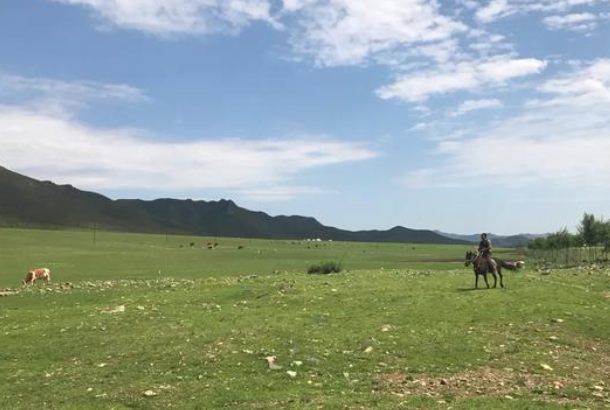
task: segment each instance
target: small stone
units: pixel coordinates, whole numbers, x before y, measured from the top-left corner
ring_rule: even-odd
[[[549,371],[553,371],[553,368],[547,364],[542,363],[542,364],[539,365],[545,370]]]
[[[364,353],[368,353],[366,354],[373,352],[373,350],[374,350],[372,346],[367,347],[364,351]]]
[[[267,356],[265,359],[267,360],[269,369],[274,370],[278,370],[282,369],[282,366],[275,364],[276,356]]]
[[[287,371],[287,373],[291,378],[295,378],[297,376],[297,372],[295,371]]]
[[[148,391],[143,392],[143,395],[146,397],[153,397],[157,395],[157,393],[151,390],[146,390]]]

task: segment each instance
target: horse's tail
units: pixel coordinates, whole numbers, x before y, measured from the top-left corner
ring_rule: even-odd
[[[525,263],[524,261],[519,261],[511,262],[498,259],[496,261],[501,268],[504,268],[509,270],[514,271],[518,270],[524,267]]]

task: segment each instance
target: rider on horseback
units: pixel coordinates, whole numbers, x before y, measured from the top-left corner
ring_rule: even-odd
[[[496,274],[497,272],[497,266],[496,261],[492,258],[491,253],[492,246],[491,241],[486,233],[481,233],[481,240],[478,246],[478,254],[477,258],[483,258],[487,263],[489,273]]]

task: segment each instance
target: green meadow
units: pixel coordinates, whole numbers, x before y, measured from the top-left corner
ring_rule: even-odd
[[[473,409],[606,409],[610,404],[610,270],[583,268],[540,272],[529,270],[505,273],[506,289],[473,290],[474,276],[461,260],[468,246],[251,240],[97,232],[94,244],[92,231],[49,231],[0,229],[0,288],[4,296],[0,298],[0,409],[124,410],[137,409]],[[53,281],[22,288],[20,282],[29,268],[50,267]],[[341,261],[345,271],[331,275],[307,275],[309,265],[328,260]],[[528,258],[511,250],[499,250],[496,255],[507,259]]]

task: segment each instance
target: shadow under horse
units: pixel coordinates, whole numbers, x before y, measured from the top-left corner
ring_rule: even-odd
[[[494,279],[493,287],[497,288],[497,275],[500,278],[500,286],[504,288],[502,272],[502,268],[515,271],[523,267],[526,262],[520,261],[511,262],[495,259],[497,270],[497,274],[493,272],[486,258],[481,257],[480,258],[476,252],[468,251],[465,256],[465,266],[473,265],[473,270],[475,274],[475,289],[477,289],[479,276],[483,276],[487,288],[491,288],[487,278],[487,274],[491,274]]]

